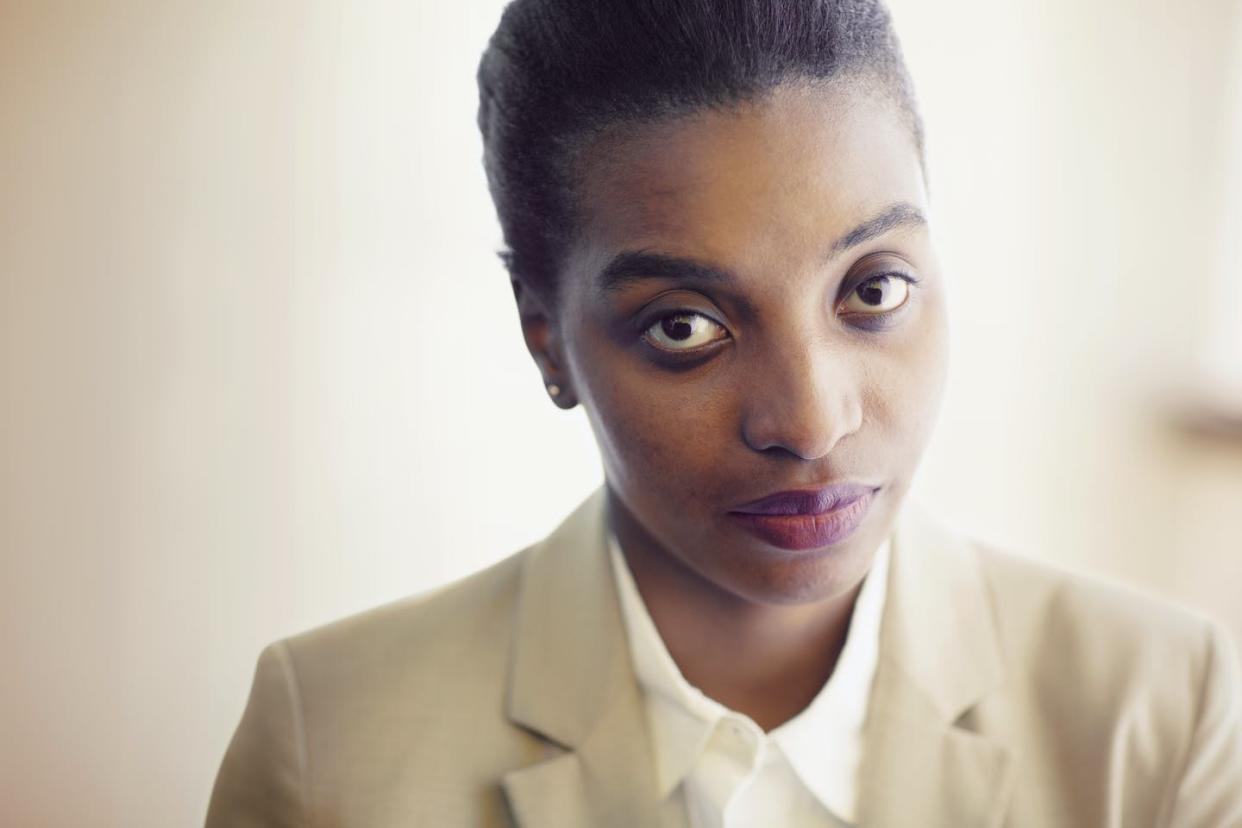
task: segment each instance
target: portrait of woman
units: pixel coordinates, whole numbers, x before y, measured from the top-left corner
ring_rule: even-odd
[[[520,329],[552,405],[586,412],[606,480],[542,539],[463,580],[272,642],[259,656],[248,702],[217,773],[207,826],[695,826],[1037,827],[1242,826],[1242,687],[1235,648],[1220,625],[1195,612],[977,541],[906,496],[937,421],[948,361],[950,279],[935,252],[923,123],[893,24],[880,0],[515,0],[507,6],[478,67],[478,125]]]

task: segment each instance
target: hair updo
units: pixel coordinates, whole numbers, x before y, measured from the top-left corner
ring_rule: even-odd
[[[482,57],[477,76],[480,98],[478,121],[484,146],[483,163],[507,247],[500,254],[511,276],[555,303],[561,262],[575,226],[573,160],[589,139],[616,123],[648,121],[710,107],[724,108],[762,94],[786,80],[825,80],[843,75],[867,83],[868,92],[889,97],[909,127],[921,159],[923,152],[923,130],[912,87],[888,13],[880,0],[512,0]]]

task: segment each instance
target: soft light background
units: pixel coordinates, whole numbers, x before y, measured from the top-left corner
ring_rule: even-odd
[[[243,706],[258,649],[274,638],[459,577],[543,536],[602,476],[583,414],[553,408],[525,351],[495,249],[500,241],[479,163],[473,72],[501,2],[0,1],[0,797],[0,824],[54,826],[163,826],[200,824],[216,768]],[[937,236],[952,283],[956,362],[939,432],[921,473],[920,496],[962,527],[1026,553],[1122,579],[1220,616],[1242,637],[1242,442],[1228,431],[1209,437],[1177,425],[1207,408],[1228,416],[1242,376],[1242,2],[1138,0],[899,0],[894,10],[928,118]]]

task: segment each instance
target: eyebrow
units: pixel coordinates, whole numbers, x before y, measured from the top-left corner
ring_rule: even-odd
[[[649,279],[678,279],[725,284],[733,281],[735,277],[728,271],[703,262],[644,250],[620,252],[601,270],[597,282],[599,290],[604,293],[617,291],[630,284]],[[912,204],[901,202],[889,206],[844,234],[833,243],[827,258],[831,260],[848,250],[900,227],[925,226],[927,221],[923,213]]]

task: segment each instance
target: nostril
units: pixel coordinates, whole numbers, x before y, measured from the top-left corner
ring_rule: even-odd
[[[741,439],[751,450],[768,455],[791,455],[802,460],[815,460],[830,454],[839,443],[857,430],[861,423],[861,418],[852,406],[839,405],[826,409],[813,409],[802,412],[792,412],[771,407],[755,414],[742,425]]]
[[[797,459],[815,459],[813,458],[808,458],[797,452],[790,449],[783,445],[771,445],[760,450],[760,453],[770,456],[784,458],[791,457]]]

